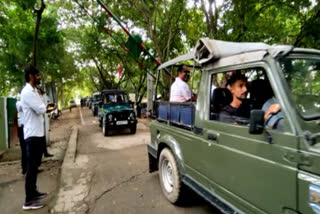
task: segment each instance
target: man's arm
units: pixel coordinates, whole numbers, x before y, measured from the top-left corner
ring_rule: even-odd
[[[55,104],[51,105],[53,104],[49,104],[47,105],[47,109],[46,113],[49,113],[57,109],[57,105]]]
[[[42,114],[46,113],[47,109],[45,105],[42,101],[40,97],[41,96],[35,95],[37,94],[30,92],[28,92],[22,95],[22,99],[23,103],[31,108],[34,112],[38,114]]]
[[[279,112],[281,109],[280,105],[277,103],[273,103],[273,105],[272,103],[266,112],[265,112],[264,116],[264,120],[266,120],[271,114],[275,114]]]
[[[22,112],[23,110],[22,111],[22,106],[21,101],[17,101],[16,104],[16,108],[18,112]]]

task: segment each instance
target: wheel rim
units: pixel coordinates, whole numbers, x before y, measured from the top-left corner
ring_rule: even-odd
[[[165,189],[168,193],[171,193],[173,191],[174,183],[174,178],[172,165],[169,161],[168,159],[164,159],[161,166],[161,172],[162,182]]]

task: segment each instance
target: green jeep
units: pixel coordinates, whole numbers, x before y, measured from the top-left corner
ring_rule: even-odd
[[[136,134],[137,121],[136,116],[134,110],[131,106],[127,95],[124,91],[115,89],[113,90],[105,90],[101,91],[101,97],[102,101],[100,102],[100,106],[98,115],[99,119],[99,124],[105,137],[110,135],[110,130],[114,129],[118,129],[129,128],[131,134]]]
[[[194,52],[179,57],[163,64],[158,69],[153,105],[153,120],[150,125],[151,133],[151,141],[148,145],[149,172],[159,170],[160,185],[165,196],[171,203],[178,203],[186,197],[184,189],[188,186],[224,213],[320,213],[320,62],[320,50],[296,48],[291,46],[272,46],[262,43],[236,43],[204,39],[200,39]],[[192,68],[201,70],[198,84],[194,84],[198,90],[196,102],[177,103],[168,101],[168,96],[159,96],[160,89],[167,91],[164,83],[159,84],[161,77],[160,73],[166,70],[174,71],[177,64],[181,64],[184,60],[192,60],[195,64]],[[240,86],[240,81],[231,82],[233,75],[241,76],[243,85],[242,97],[236,96],[236,87]],[[270,105],[281,107],[271,113]],[[193,82],[197,80],[194,75]],[[240,107],[235,104],[240,102]]]

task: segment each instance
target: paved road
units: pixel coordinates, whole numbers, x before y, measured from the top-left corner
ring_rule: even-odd
[[[150,138],[149,129],[146,121],[140,121],[135,135],[129,134],[129,130],[117,131],[112,133],[111,137],[103,137],[101,129],[98,125],[97,118],[92,116],[91,111],[87,108],[81,109],[82,124],[79,128],[78,145],[73,178],[69,186],[74,188],[74,190],[78,189],[78,201],[74,200],[70,203],[73,206],[68,207],[68,212],[100,214],[109,213],[187,213],[218,213],[213,207],[204,200],[196,195],[191,193],[190,197],[192,202],[184,206],[180,207],[174,206],[165,199],[161,191],[157,172],[150,174],[148,171],[147,152],[146,145]]]

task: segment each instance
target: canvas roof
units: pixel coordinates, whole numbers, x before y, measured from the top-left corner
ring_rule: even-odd
[[[259,58],[263,57],[266,53],[270,53],[273,57],[277,57],[279,55],[285,55],[293,50],[293,46],[285,45],[269,45],[265,43],[251,42],[232,42],[202,38],[197,43],[195,49],[186,54],[177,57],[162,64],[158,68],[158,70],[174,65],[184,61],[191,60],[195,60],[197,63],[202,64],[208,63],[210,61],[217,61],[220,59],[232,57],[235,60],[237,55],[251,56],[255,56],[249,53],[257,52],[260,55]],[[247,56],[246,58],[251,61]],[[256,59],[258,57],[253,57]]]
[[[161,64],[158,68],[158,70],[171,66],[183,61],[192,60],[194,59],[194,51],[192,51],[188,53],[177,57],[173,59]]]

